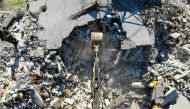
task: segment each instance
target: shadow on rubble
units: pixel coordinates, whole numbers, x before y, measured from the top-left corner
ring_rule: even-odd
[[[17,47],[18,41],[6,30],[0,29],[0,40],[10,42],[8,43],[12,43],[15,47]]]
[[[171,50],[174,45],[170,44],[170,42],[169,33],[171,28],[166,28],[162,25],[158,24],[160,23],[155,23],[155,31],[154,29],[155,37],[155,45],[154,45],[157,51],[155,52],[158,52],[154,55],[158,57],[156,57],[156,62],[159,63],[161,63],[168,60],[169,56],[168,56]]]
[[[117,10],[118,12],[127,11],[132,13],[136,13],[140,12],[145,8],[149,8],[153,6],[160,6],[161,4],[161,0],[112,0],[112,5],[113,9]]]
[[[114,9],[120,12],[123,11],[127,11],[132,13],[136,13],[140,12],[143,8],[143,6],[141,2],[139,1],[141,0],[112,0],[112,5],[113,9]]]

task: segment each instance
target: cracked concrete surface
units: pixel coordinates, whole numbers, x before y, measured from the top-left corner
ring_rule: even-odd
[[[96,0],[70,0],[69,2],[66,0],[53,0],[55,1],[50,0],[46,0],[44,1],[47,6],[47,11],[39,15],[39,19],[38,23],[43,27],[44,27],[44,31],[39,31],[38,35],[39,39],[46,40],[47,44],[47,48],[51,49],[60,47],[61,45],[62,40],[68,36],[72,30],[76,25],[83,25],[87,23],[89,21],[94,20],[97,18],[103,17],[102,15],[104,14],[97,12],[90,13],[83,16],[82,16],[76,20],[73,20],[69,19],[71,15],[76,13],[83,9],[87,3],[88,4],[92,3]],[[144,26],[139,16],[139,15],[130,13],[125,11],[124,11],[119,12],[119,13],[123,19],[123,26],[124,28],[127,32],[127,34],[132,41],[138,46],[143,45],[150,45],[154,43],[153,35],[149,35],[148,31]],[[125,41],[124,44],[126,43]]]

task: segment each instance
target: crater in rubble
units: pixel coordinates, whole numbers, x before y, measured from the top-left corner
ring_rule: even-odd
[[[148,58],[150,53],[148,52],[150,48],[142,46],[134,47],[135,43],[129,39],[127,39],[126,32],[122,30],[122,23],[115,22],[111,22],[107,19],[102,18],[97,20],[91,21],[84,25],[80,26],[75,26],[67,38],[63,39],[62,45],[59,49],[59,54],[68,70],[75,74],[79,75],[79,79],[82,79],[86,77],[91,80],[93,76],[93,66],[95,57],[95,53],[91,48],[91,32],[99,32],[103,33],[102,48],[99,54],[100,62],[100,75],[101,81],[106,80],[106,85],[114,89],[121,89],[123,93],[128,93],[131,89],[130,85],[133,81],[135,77],[140,77],[144,69],[143,68],[147,69]],[[125,48],[130,48],[128,49],[122,49],[122,44],[124,41],[128,41]],[[124,88],[123,84],[126,84]]]
[[[76,26],[72,31],[68,37],[62,41],[62,45],[59,52],[62,59],[68,68],[73,70],[76,72],[84,72],[88,73],[91,72],[93,65],[94,54],[92,49],[91,48],[91,32],[102,32],[103,34],[102,48],[99,58],[100,56],[101,65],[105,71],[107,71],[111,68],[114,63],[115,59],[117,58],[117,54],[119,51],[121,47],[121,45],[122,39],[126,37],[126,33],[122,33],[118,31],[119,29],[114,25],[107,25],[100,19],[99,19],[92,21],[88,22],[88,24],[80,26]]]
[[[91,48],[91,33],[94,32],[102,32],[103,34],[102,49],[100,54],[99,54],[101,70],[103,73],[112,73],[116,74],[123,73],[132,74],[128,72],[135,72],[133,71],[129,71],[132,69],[127,70],[125,69],[133,65],[136,61],[140,62],[144,61],[145,57],[142,53],[143,49],[143,47],[138,47],[131,49],[125,50],[121,50],[121,45],[124,40],[126,41],[126,40],[130,41],[130,40],[126,38],[126,34],[125,32],[121,32],[120,28],[117,23],[110,23],[104,22],[104,19],[96,19],[98,20],[91,21],[84,25],[75,27],[67,38],[63,39],[62,44],[62,45],[59,50],[59,54],[68,69],[76,73],[91,74],[93,68],[93,64],[95,56],[94,57],[94,52]],[[131,75],[136,75],[136,73],[135,73]],[[134,59],[137,58],[139,59]]]

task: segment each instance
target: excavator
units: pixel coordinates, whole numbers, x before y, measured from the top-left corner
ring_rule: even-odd
[[[91,35],[91,48],[93,51],[95,55],[94,63],[93,68],[93,75],[92,86],[91,84],[92,88],[92,95],[93,99],[92,108],[95,109],[100,109],[100,94],[101,96],[100,89],[101,91],[100,87],[101,89],[100,84],[100,67],[99,63],[100,65],[99,57],[98,57],[101,50],[102,50],[101,46],[102,48],[103,33],[97,32],[92,32]]]

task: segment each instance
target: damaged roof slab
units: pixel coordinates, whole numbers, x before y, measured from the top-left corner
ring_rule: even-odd
[[[67,37],[75,26],[78,25],[82,25],[88,22],[89,21],[94,19],[92,16],[88,15],[82,16],[77,20],[71,20],[69,19],[71,15],[77,13],[79,9],[80,11],[82,7],[82,6],[81,2],[84,0],[69,0],[69,2],[66,0],[47,0],[46,2],[47,7],[47,11],[39,15],[39,24],[45,28],[45,30],[40,32],[39,33],[39,39],[46,40],[47,42],[47,48],[50,49],[56,48],[60,46],[63,39]],[[86,0],[83,2],[91,1],[93,0]]]
[[[71,15],[75,14],[76,13],[80,11],[78,10],[83,10],[84,7],[94,2],[96,0],[70,0],[69,2],[66,0],[46,0],[47,10],[47,11],[40,14],[38,24],[45,28],[44,29],[44,30],[38,32],[39,39],[46,40],[46,47],[49,49],[57,48],[61,46],[62,42],[63,39],[67,37],[76,25],[82,25],[86,24],[90,21],[94,20],[97,18],[102,18],[104,14],[99,14],[99,13],[95,16],[91,14],[87,14],[80,17],[76,20],[72,20],[70,19]],[[147,45],[153,44],[152,36],[150,36],[148,31],[140,20],[139,15],[134,15],[129,12],[126,12],[122,11],[118,13],[126,19],[123,22],[123,26],[126,31],[127,31],[127,35],[134,42],[136,46]],[[122,48],[123,49],[125,49],[125,43],[124,41]],[[39,1],[34,1],[37,2]]]

